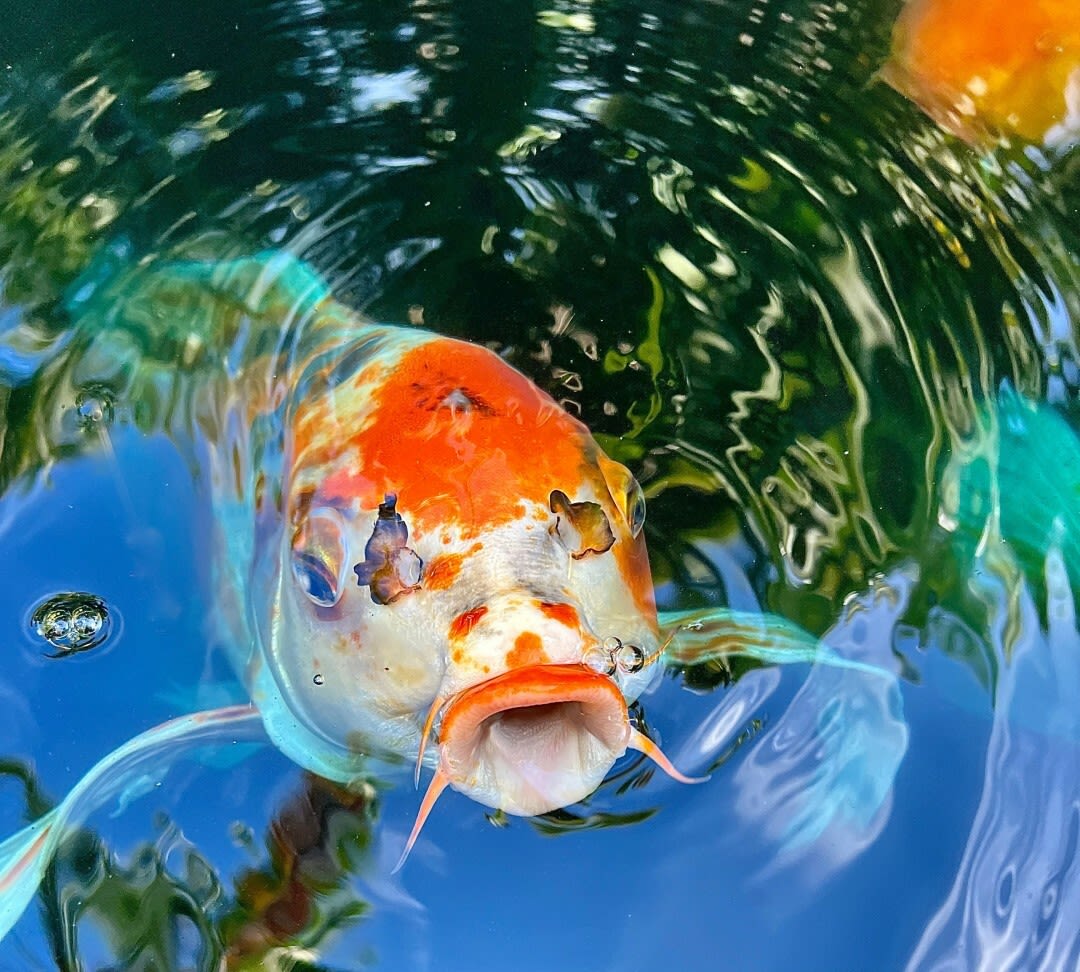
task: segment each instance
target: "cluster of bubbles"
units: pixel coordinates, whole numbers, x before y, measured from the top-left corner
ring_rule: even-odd
[[[638,672],[645,666],[647,660],[643,648],[630,644],[625,644],[618,638],[613,636],[606,639],[599,645],[591,647],[585,654],[583,661],[586,666],[601,674],[613,675],[617,669],[625,674],[632,674]]]
[[[31,629],[35,635],[57,649],[56,657],[84,651],[100,646],[110,635],[112,628],[109,610],[102,599],[92,594],[77,592],[66,592],[51,597],[38,606],[31,616]]]

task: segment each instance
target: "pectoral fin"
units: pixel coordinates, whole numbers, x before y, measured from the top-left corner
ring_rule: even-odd
[[[724,607],[700,611],[678,612],[662,612],[659,617],[662,638],[666,643],[661,657],[666,665],[684,667],[721,661],[726,658],[745,657],[767,664],[816,664],[847,669],[881,677],[893,678],[892,674],[879,666],[840,656],[825,643],[786,619],[768,613],[740,611]]]
[[[239,741],[260,742],[266,739],[259,711],[249,706],[232,706],[225,708],[201,712],[169,721],[137,736],[105,757],[84,776],[59,806],[0,844],[0,940],[13,927],[33,897],[55,852],[66,834],[99,808],[116,803],[122,808],[161,782],[173,764],[186,755]]]
[[[866,630],[886,632],[885,650],[866,654],[859,645],[840,651],[784,619],[768,614],[719,609],[702,612],[661,615],[661,626],[668,639],[663,653],[666,664],[685,667],[737,657],[751,658],[767,664],[811,664],[808,677],[787,708],[772,724],[736,773],[738,804],[748,817],[769,805],[769,819],[758,821],[787,851],[805,847],[837,822],[848,832],[844,843],[853,855],[872,839],[908,741],[896,674],[869,659],[888,656],[887,637],[896,619],[867,617],[874,612],[896,614],[905,600],[906,581],[902,574],[897,580],[898,596],[893,600],[884,597],[865,607]],[[836,645],[852,641],[842,620],[827,637]]]

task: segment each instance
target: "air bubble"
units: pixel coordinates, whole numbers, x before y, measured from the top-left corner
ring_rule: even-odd
[[[598,646],[594,646],[586,649],[582,660],[584,665],[599,674],[610,675],[614,674],[616,666],[611,652]]]
[[[620,670],[628,675],[638,672],[645,666],[645,652],[639,647],[634,645],[626,644],[621,646],[615,654],[615,660]]]
[[[54,644],[66,639],[71,629],[71,618],[67,610],[57,609],[47,611],[37,624],[37,634]]]
[[[114,411],[112,394],[107,389],[97,386],[90,386],[81,390],[76,399],[76,414],[79,425],[86,431],[92,431],[104,426],[108,426],[113,420]]]
[[[102,599],[89,593],[65,592],[50,598],[39,605],[31,615],[30,626],[32,633],[59,651],[49,657],[59,657],[96,648],[105,642],[112,632],[113,626],[108,607]]]
[[[76,609],[71,616],[71,627],[74,637],[81,639],[90,639],[100,630],[106,618],[101,611],[83,606]]]

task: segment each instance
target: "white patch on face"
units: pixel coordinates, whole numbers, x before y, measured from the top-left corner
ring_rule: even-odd
[[[296,716],[327,739],[346,747],[363,737],[407,758],[416,753],[420,731],[432,703],[526,663],[579,664],[587,651],[611,636],[640,647],[650,657],[657,647],[650,618],[642,617],[610,551],[574,560],[549,530],[554,517],[546,507],[533,503],[521,517],[476,537],[465,538],[453,523],[427,533],[409,532],[409,544],[424,564],[418,588],[385,605],[373,602],[369,589],[349,582],[331,611],[319,611],[288,574],[268,661],[292,702]],[[376,520],[373,511],[344,519],[350,563],[361,559]],[[655,670],[614,677],[628,699],[636,697]],[[485,608],[476,628],[463,638],[451,639],[453,622],[463,614]],[[578,623],[569,625],[541,609],[540,604],[567,605]],[[403,502],[400,513],[409,524],[409,509]]]

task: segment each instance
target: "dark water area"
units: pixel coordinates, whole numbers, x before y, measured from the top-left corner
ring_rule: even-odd
[[[0,76],[0,840],[57,804],[99,759],[150,727],[181,714],[245,699],[207,631],[215,603],[200,427],[190,416],[199,361],[175,335],[131,332],[125,359],[104,360],[76,327],[81,296],[135,265],[289,252],[315,269],[338,301],[378,321],[413,324],[492,347],[586,423],[607,451],[634,471],[648,499],[647,537],[660,609],[769,612],[824,640],[840,657],[892,673],[894,691],[856,690],[843,667],[730,661],[681,665],[640,702],[640,714],[677,766],[712,774],[707,784],[682,787],[627,757],[589,802],[531,820],[501,816],[455,794],[443,798],[404,870],[391,874],[420,799],[400,768],[348,789],[307,774],[271,747],[244,742],[136,782],[71,830],[32,903],[0,944],[0,969],[741,969],[1080,969],[1080,644],[1073,597],[1079,586],[1080,155],[1012,141],[973,145],[948,134],[878,78],[900,4],[772,2],[286,2],[66,5],[1,3]],[[43,603],[61,592],[87,592],[101,602],[68,603],[50,625],[108,625],[100,645],[42,642]]]

